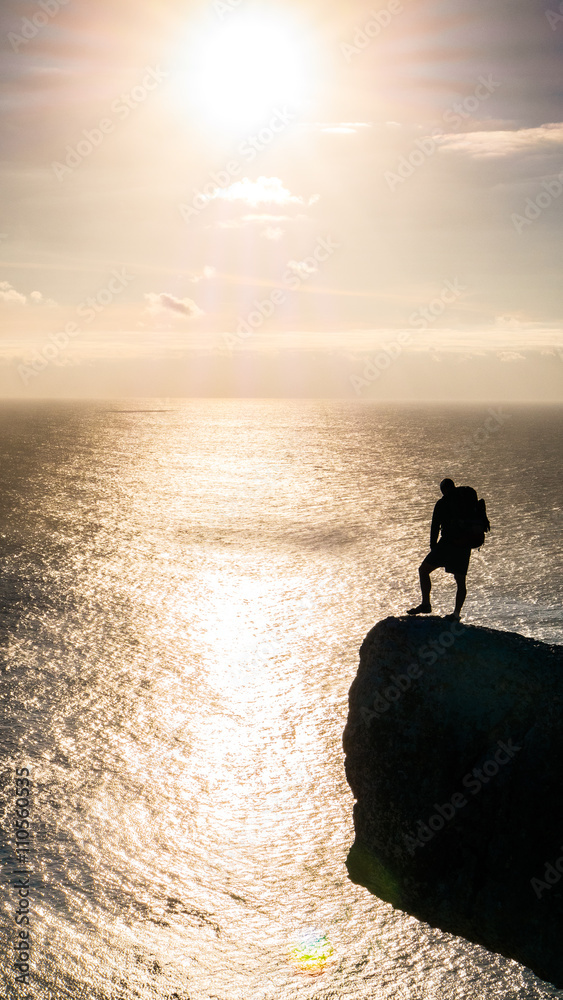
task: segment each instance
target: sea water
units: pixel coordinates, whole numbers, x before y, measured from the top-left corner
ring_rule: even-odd
[[[5,404],[0,408],[2,595],[0,615],[2,910],[0,959],[6,997],[85,1000],[262,1000],[532,998],[563,996],[519,965],[398,912],[346,878],[345,858],[354,838],[351,793],[345,779],[341,741],[361,640],[374,623],[418,603],[417,567],[428,549],[430,519],[442,477],[473,487],[486,499],[492,530],[483,549],[471,557],[464,621],[562,642],[557,549],[561,510],[561,409],[510,406],[448,407],[381,406],[329,401],[237,400],[128,400],[116,402]],[[437,570],[433,592],[434,611],[445,614],[453,609],[453,579]],[[15,949],[20,929],[28,930],[30,985],[15,982]],[[23,876],[15,876],[17,843]]]

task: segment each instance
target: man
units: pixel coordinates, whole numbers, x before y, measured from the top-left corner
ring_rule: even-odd
[[[459,543],[459,513],[456,501],[456,488],[452,479],[444,479],[439,486],[443,495],[436,503],[432,519],[430,539],[430,551],[419,568],[419,574],[422,598],[422,603],[406,612],[410,615],[427,614],[432,610],[430,602],[431,584],[430,574],[438,567],[444,567],[446,572],[454,575],[457,587],[454,613],[446,616],[447,620],[460,620],[461,611],[466,595],[466,577],[471,551],[470,545]]]

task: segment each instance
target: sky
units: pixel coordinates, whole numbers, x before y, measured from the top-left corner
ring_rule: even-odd
[[[563,218],[563,1],[544,0],[388,0],[371,4],[345,0],[204,0],[3,0],[0,17],[3,76],[0,169],[0,395],[7,397],[200,396],[332,396],[363,400],[560,401],[563,366],[562,222]]]

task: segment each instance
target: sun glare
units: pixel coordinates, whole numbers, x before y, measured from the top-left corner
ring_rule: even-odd
[[[305,96],[307,64],[303,43],[298,29],[289,18],[285,19],[269,14],[251,13],[246,16],[241,13],[235,13],[201,39],[190,80],[191,98],[207,121],[218,126],[238,131],[264,124],[278,110],[287,109],[289,113],[298,114]]]

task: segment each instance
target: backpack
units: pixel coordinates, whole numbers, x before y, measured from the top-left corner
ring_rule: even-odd
[[[484,543],[486,534],[490,529],[490,524],[486,512],[486,507],[484,499],[478,499],[476,491],[470,487],[456,487],[454,494],[455,514],[452,520],[453,538],[454,544],[466,546],[473,548],[480,548]]]

